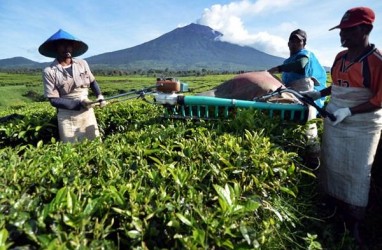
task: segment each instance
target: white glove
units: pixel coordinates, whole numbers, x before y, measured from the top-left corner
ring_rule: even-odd
[[[335,126],[342,121],[347,117],[351,116],[352,114],[349,108],[341,108],[337,110],[332,114],[336,117],[336,121],[332,122],[332,125]]]
[[[314,100],[320,99],[321,97],[321,93],[318,91],[312,90],[314,91],[307,91],[299,92],[303,95],[311,98]]]
[[[99,106],[102,108],[106,106],[107,104],[107,103],[104,99],[103,95],[98,95],[97,100],[99,102]]]

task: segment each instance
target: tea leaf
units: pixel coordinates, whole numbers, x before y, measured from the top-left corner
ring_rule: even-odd
[[[176,213],[176,215],[181,221],[183,223],[189,226],[192,226],[192,222],[187,219],[186,217],[179,213]]]

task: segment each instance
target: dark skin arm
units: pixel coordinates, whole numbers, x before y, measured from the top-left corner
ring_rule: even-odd
[[[321,95],[321,97],[325,97],[331,94],[331,86],[328,87],[319,91]]]
[[[359,105],[349,108],[352,114],[352,115],[361,113],[365,113],[374,111],[381,108],[381,107],[375,105],[369,102],[366,102]],[[331,94],[331,86],[328,87],[320,91],[322,98]]]
[[[307,64],[309,61],[309,59],[307,57],[303,56],[291,63],[288,63],[277,66],[272,68],[267,71],[270,73],[291,72],[294,72],[304,74],[304,69]]]
[[[370,103],[371,102],[365,102],[367,103],[363,103],[354,107],[350,108],[352,115],[356,114],[361,113],[371,112],[381,108],[381,107],[375,105]]]

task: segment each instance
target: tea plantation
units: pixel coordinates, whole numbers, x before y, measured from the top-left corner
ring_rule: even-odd
[[[319,194],[316,187],[316,170],[309,168],[304,159],[305,148],[304,125],[269,117],[255,110],[237,110],[235,116],[228,119],[210,121],[206,120],[170,119],[163,117],[164,108],[138,99],[132,99],[109,104],[104,108],[95,111],[102,134],[101,139],[72,144],[64,144],[58,141],[55,109],[46,102],[28,101],[2,107],[0,115],[3,119],[0,124],[0,249],[356,249],[352,238],[346,232],[341,232],[331,220],[331,211],[324,211],[318,206]],[[130,76],[125,78],[101,77],[99,81],[105,95],[113,95],[122,91],[152,85],[154,78]],[[227,75],[181,78],[189,84],[194,93],[210,88],[233,76]],[[381,246],[382,241],[379,236],[381,217],[375,216],[369,224],[369,237],[374,246]],[[376,216],[380,211],[380,200],[376,198],[370,211]],[[42,92],[36,76],[29,76],[37,94]],[[322,120],[316,120],[321,134]],[[379,186],[374,184],[375,192],[379,194]]]

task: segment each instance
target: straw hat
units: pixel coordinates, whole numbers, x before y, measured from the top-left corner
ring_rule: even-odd
[[[56,47],[59,42],[62,41],[71,41],[73,48],[72,56],[75,57],[79,56],[83,54],[88,50],[88,45],[83,42],[67,32],[61,29],[60,29],[44,42],[39,48],[39,53],[45,56],[55,58],[57,57],[57,51]]]

